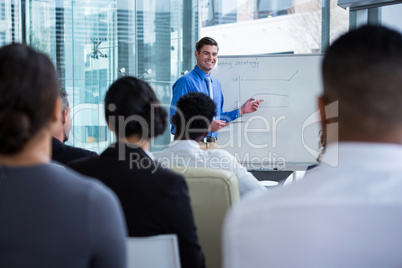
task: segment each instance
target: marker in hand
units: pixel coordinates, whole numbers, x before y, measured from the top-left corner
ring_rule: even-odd
[[[217,132],[223,128],[224,127],[229,125],[228,123],[222,120],[213,120],[211,124],[211,131]]]

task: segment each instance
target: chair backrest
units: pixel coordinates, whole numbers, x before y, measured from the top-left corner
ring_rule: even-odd
[[[174,234],[168,234],[166,235],[160,235],[145,237],[131,237],[127,238],[127,244],[128,268],[181,268],[178,245],[177,236]]]
[[[220,268],[222,256],[221,251],[221,239],[222,227],[225,215],[227,211],[234,202],[239,199],[239,192],[237,176],[235,173],[227,171],[202,168],[195,168],[173,167],[172,170],[183,175],[185,177],[189,190],[190,198],[200,244],[204,253],[207,268]]]

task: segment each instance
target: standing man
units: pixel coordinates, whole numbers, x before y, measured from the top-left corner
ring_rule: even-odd
[[[216,105],[216,116],[211,125],[211,132],[199,143],[203,149],[211,149],[218,148],[217,139],[218,133],[223,127],[228,126],[228,122],[232,121],[246,113],[251,113],[257,111],[259,105],[263,100],[254,101],[252,98],[245,102],[241,108],[228,112],[222,112],[224,101],[220,83],[217,79],[210,75],[210,73],[216,63],[219,49],[218,44],[215,40],[209,37],[205,37],[196,42],[196,48],[195,55],[197,63],[193,70],[178,79],[173,86],[173,94],[170,111],[170,122],[176,111],[176,104],[180,97],[190,92],[201,92],[211,97]],[[175,127],[172,123],[171,134],[175,134]]]

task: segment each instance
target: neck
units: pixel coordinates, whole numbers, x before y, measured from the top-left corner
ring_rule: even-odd
[[[64,141],[64,133],[62,130],[57,133],[52,136],[58,140],[63,143]]]
[[[137,146],[138,147],[144,150],[145,150],[149,151],[150,147],[150,139],[143,139],[140,135],[136,134],[123,138],[118,138],[116,139],[120,142],[126,143]]]
[[[198,66],[200,70],[201,70],[208,75],[210,74],[210,71],[205,70],[203,69],[199,66],[198,65],[197,63],[197,67]]]
[[[176,133],[175,132],[174,139],[175,140],[193,140],[197,142],[200,142],[201,140],[204,136],[199,136],[198,138],[192,139],[188,138],[188,139],[183,136],[185,135],[180,135]]]
[[[7,166],[23,166],[44,164],[50,162],[51,150],[51,134],[47,133],[42,132],[42,133],[37,134],[34,138],[30,139],[24,147],[22,151],[12,155],[0,155],[0,164]]]
[[[389,128],[379,128],[382,129],[388,129],[385,131],[379,131],[379,129],[373,130],[365,130],[360,131],[356,130],[352,131],[343,131],[341,127],[339,127],[339,141],[365,142],[378,143],[385,143],[402,144],[402,127],[393,129]],[[330,138],[327,142],[332,142],[336,141],[336,139]],[[330,137],[330,132],[329,135]]]

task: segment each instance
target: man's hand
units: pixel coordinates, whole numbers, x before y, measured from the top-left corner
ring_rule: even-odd
[[[253,101],[256,99],[251,98],[250,99],[246,101],[240,109],[240,115],[246,114],[247,113],[251,113],[257,111],[260,103],[264,101],[265,100],[261,99],[256,101]]]
[[[229,125],[229,124],[222,120],[213,120],[211,124],[211,131],[217,132],[221,130],[224,127]]]

